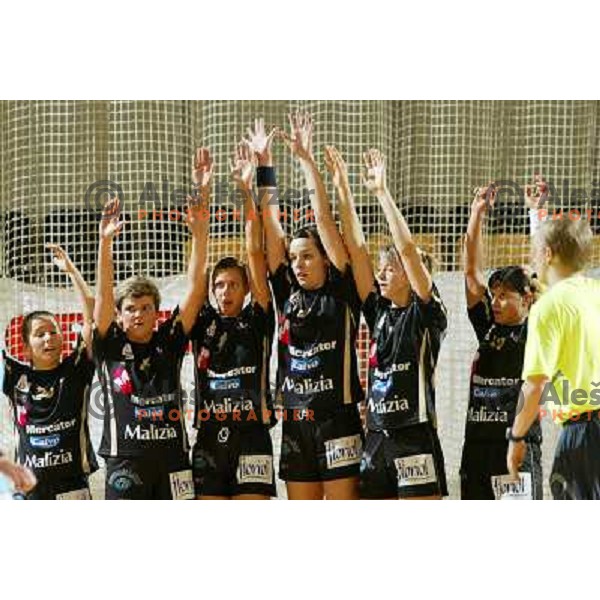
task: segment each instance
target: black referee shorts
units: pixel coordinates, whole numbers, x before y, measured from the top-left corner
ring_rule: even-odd
[[[554,499],[569,500],[600,500],[600,410],[581,414],[577,420],[567,421],[563,427],[557,443],[550,481],[550,488]]]

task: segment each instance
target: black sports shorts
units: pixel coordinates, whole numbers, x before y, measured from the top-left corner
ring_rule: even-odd
[[[106,458],[106,480],[105,487],[107,500],[186,500],[194,498],[194,493],[192,475],[187,455],[169,456],[151,455],[146,457],[124,458]]]
[[[314,482],[335,480],[358,476],[362,451],[364,435],[357,405],[346,406],[322,419],[293,419],[293,411],[287,410],[288,417],[283,421],[279,476],[282,480],[300,482]]]
[[[365,448],[360,468],[360,491],[362,499],[383,499],[440,496],[448,495],[443,454],[437,432],[430,423],[421,423],[393,430],[379,431],[368,431]]]
[[[83,476],[50,482],[41,481],[25,496],[29,500],[91,500],[87,476]]]
[[[225,496],[230,497],[246,494],[269,496],[276,496],[274,475],[272,442],[268,428],[261,424],[247,425],[240,427],[204,422],[198,432],[197,442],[194,447],[192,456],[193,474],[196,496]]]
[[[519,470],[519,482],[513,482],[508,474],[506,462],[508,447],[508,442],[502,440],[486,442],[481,440],[466,440],[464,444],[460,471],[461,487],[461,500],[543,500],[543,482],[541,458],[541,449],[538,443],[528,442],[524,461]]]

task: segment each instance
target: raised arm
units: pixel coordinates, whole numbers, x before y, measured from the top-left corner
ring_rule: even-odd
[[[259,193],[257,204],[260,208],[265,232],[267,262],[270,273],[275,273],[281,264],[286,263],[286,237],[281,224],[279,200],[275,183],[275,171],[273,166],[272,143],[275,136],[279,133],[277,129],[273,129],[267,136],[263,119],[256,119],[254,129],[248,128],[248,137],[245,141],[254,154],[257,164],[257,177],[259,185],[258,189]]]
[[[549,198],[549,187],[545,180],[540,173],[535,173],[534,185],[526,185],[524,191],[525,204],[529,208],[530,222],[530,234],[532,238],[539,229],[540,225],[547,217],[547,208],[546,203]]]
[[[363,231],[359,221],[353,197],[349,185],[347,167],[339,151],[334,146],[327,146],[325,150],[325,164],[331,175],[338,194],[339,202],[339,210],[343,239],[351,261],[353,274],[360,299],[364,302],[374,286],[375,280],[373,269]]]
[[[53,254],[53,262],[60,270],[68,275],[78,294],[81,300],[83,316],[84,320],[82,332],[82,336],[85,343],[88,356],[91,358],[92,354],[91,339],[91,331],[93,319],[94,307],[94,295],[80,272],[75,266],[67,253],[60,245],[54,244],[47,244],[47,248],[51,250]]]
[[[492,205],[495,198],[495,190],[490,183],[487,187],[478,188],[471,206],[471,212],[464,243],[464,265],[465,283],[467,307],[471,308],[481,301],[485,293],[486,285],[484,274],[483,244],[482,235],[483,222],[488,206]]]
[[[188,208],[186,224],[191,234],[192,241],[190,261],[188,267],[188,286],[186,294],[180,305],[180,314],[184,333],[189,334],[193,327],[200,309],[206,300],[208,291],[207,273],[208,237],[210,223],[209,218],[209,200],[213,169],[213,162],[208,149],[199,147],[196,152],[192,177],[193,184],[197,191],[197,195],[193,197],[188,196]]]
[[[114,284],[114,268],[112,250],[113,239],[122,231],[123,222],[119,221],[120,213],[120,199],[116,197],[108,201],[103,210],[99,230],[99,241],[98,264],[96,299],[94,307],[94,320],[97,331],[101,338],[105,336],[115,317]]]
[[[349,257],[331,210],[330,204],[321,175],[315,162],[312,150],[312,140],[313,126],[312,119],[308,113],[297,113],[289,115],[291,135],[283,134],[283,138],[299,162],[305,177],[305,181],[311,197],[311,206],[314,212],[317,229],[328,257],[338,270],[344,271],[349,262]]]
[[[271,299],[267,276],[267,268],[263,246],[263,236],[261,220],[253,198],[254,159],[252,151],[247,143],[243,142],[237,146],[231,168],[232,176],[239,187],[244,199],[244,212],[246,247],[250,279],[250,289],[253,300],[259,304],[266,312]]]
[[[415,294],[424,302],[429,302],[432,294],[432,279],[422,260],[417,247],[413,240],[408,226],[401,212],[396,205],[387,187],[384,155],[378,150],[371,149],[364,157],[367,174],[363,179],[366,186],[377,197],[388,223],[396,250],[401,258],[410,285]]]

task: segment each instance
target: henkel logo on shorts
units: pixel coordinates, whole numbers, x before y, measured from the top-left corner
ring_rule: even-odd
[[[492,486],[496,500],[529,500],[533,499],[531,473],[519,473],[519,480],[514,482],[509,474],[491,477]]]
[[[327,469],[333,469],[348,466],[360,463],[362,454],[362,441],[360,435],[356,435],[325,441]]]
[[[173,500],[191,500],[195,498],[192,471],[189,469],[180,471],[171,473],[169,475],[172,497]]]
[[[397,471],[398,487],[405,487],[435,483],[437,480],[432,454],[422,454],[408,457],[396,458],[394,462]]]
[[[273,480],[273,463],[272,456],[268,455],[240,455],[236,476],[239,484],[252,483],[271,484]]]

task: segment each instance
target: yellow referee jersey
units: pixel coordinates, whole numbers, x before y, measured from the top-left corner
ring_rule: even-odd
[[[526,380],[529,376],[546,375],[551,381],[551,385],[547,385],[541,398],[541,407],[559,424],[571,419],[577,420],[579,413],[600,410],[600,280],[577,275],[559,282],[549,289],[532,308],[530,312],[522,378]]]

